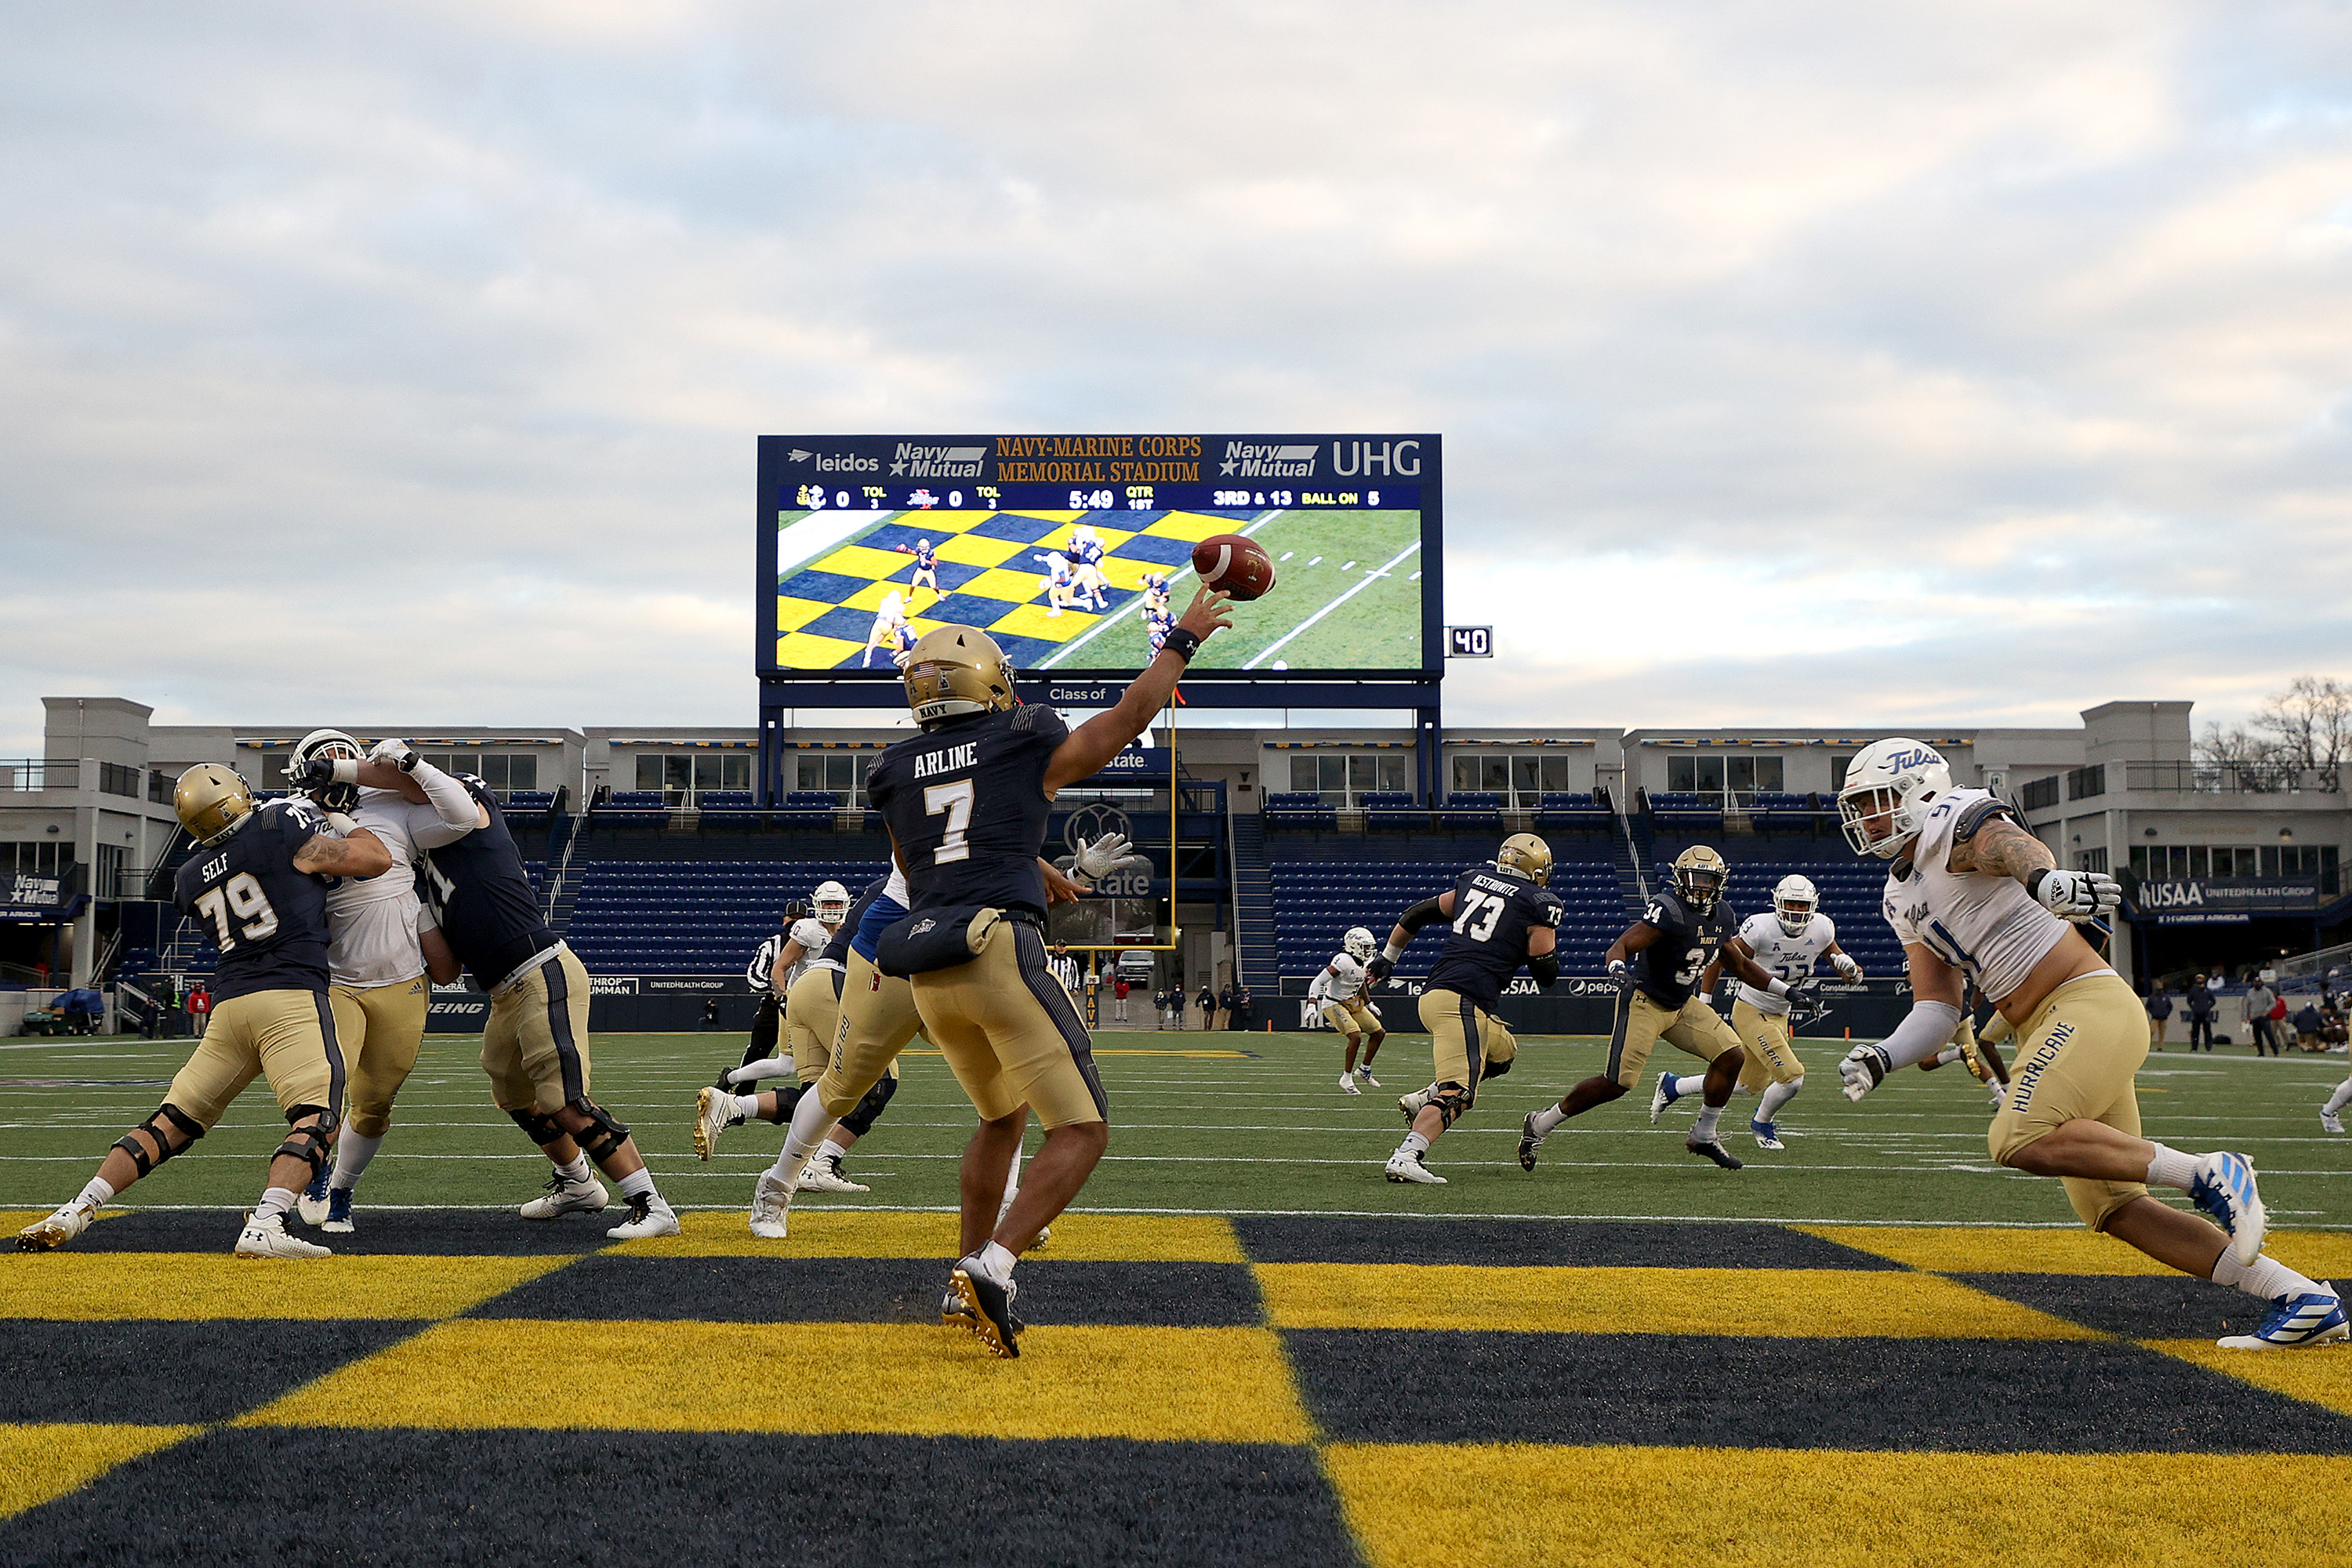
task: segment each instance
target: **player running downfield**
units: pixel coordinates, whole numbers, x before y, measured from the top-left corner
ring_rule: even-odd
[[[1374,983],[1386,978],[1418,931],[1437,921],[1450,921],[1444,946],[1430,973],[1419,1003],[1420,1018],[1433,1037],[1433,1083],[1399,1100],[1412,1128],[1382,1167],[1390,1182],[1442,1184],[1448,1179],[1427,1169],[1425,1152],[1474,1105],[1482,1081],[1508,1072],[1516,1057],[1516,1039],[1495,1013],[1502,989],[1524,964],[1539,987],[1549,989],[1558,979],[1557,930],[1564,909],[1547,889],[1553,857],[1543,838],[1519,833],[1505,839],[1491,865],[1463,871],[1454,888],[1404,911],[1368,973]]]
[[[1660,1038],[1709,1063],[1700,1091],[1703,1105],[1685,1140],[1686,1151],[1731,1171],[1742,1165],[1722,1144],[1717,1123],[1746,1061],[1738,1034],[1694,994],[1702,974],[1717,961],[1757,991],[1785,1000],[1791,990],[1787,982],[1766,973],[1753,959],[1725,948],[1734,934],[1730,910],[1723,900],[1729,870],[1717,851],[1696,845],[1678,855],[1671,869],[1672,887],[1659,890],[1638,920],[1615,940],[1607,953],[1608,972],[1619,985],[1607,1070],[1575,1085],[1559,1101],[1526,1116],[1517,1156],[1524,1170],[1534,1171],[1542,1143],[1562,1121],[1620,1098],[1637,1085],[1650,1054]],[[1663,1073],[1649,1110],[1654,1124],[1670,1100],[1670,1076]]]
[[[1843,981],[1860,981],[1863,968],[1837,944],[1834,922],[1819,910],[1819,895],[1811,879],[1791,874],[1776,885],[1771,910],[1748,917],[1724,948],[1752,959],[1765,971],[1796,987],[1811,978],[1817,960],[1827,959]],[[1803,1088],[1803,1070],[1791,1041],[1791,1000],[1740,981],[1737,981],[1730,1022],[1746,1055],[1737,1086],[1740,1092],[1762,1097],[1748,1127],[1759,1148],[1773,1152],[1785,1147],[1777,1135],[1777,1113]],[[1664,1076],[1661,1079],[1665,1104],[1703,1093],[1705,1075]],[[1720,952],[1703,974],[1698,1000],[1712,1010],[1714,990],[1725,961]]]
[[[289,1133],[271,1154],[262,1199],[246,1219],[233,1249],[242,1257],[300,1258],[326,1258],[329,1249],[288,1234],[285,1220],[301,1190],[325,1163],[344,1094],[344,1067],[329,996],[327,885],[333,877],[373,877],[389,870],[393,857],[364,830],[339,837],[309,801],[286,798],[257,806],[245,780],[227,768],[205,763],[184,772],[174,787],[174,812],[198,849],[177,871],[175,903],[207,932],[217,949],[213,1018],[156,1111],[117,1141],[77,1198],[17,1234],[19,1250],[52,1249],[82,1234],[103,1205],[208,1132],[257,1075],[265,1078],[284,1112]]]
[[[2346,1339],[2348,1321],[2337,1292],[2262,1254],[2266,1217],[2251,1163],[2236,1152],[2185,1153],[2141,1137],[2134,1079],[2150,1047],[2139,997],[2068,921],[2095,919],[2119,906],[2121,887],[2104,872],[2058,870],[2052,851],[1985,790],[1955,789],[1945,759],[1920,741],[1896,737],[1872,743],[1854,757],[1838,797],[1843,827],[1854,851],[1891,861],[1884,912],[1905,946],[1915,1005],[1885,1040],[1855,1047],[1840,1065],[1845,1095],[1858,1103],[1895,1068],[1934,1054],[1953,1033],[1967,980],[1973,980],[2016,1030],[2009,1094],[1989,1128],[1989,1151],[1999,1164],[2059,1179],[2081,1220],[2173,1268],[2268,1300],[2272,1309],[2253,1333],[2221,1338],[2221,1347],[2267,1351]],[[2148,1183],[2182,1191],[2216,1223],[2153,1200]]]
[[[1360,1094],[1360,1084],[1381,1087],[1371,1072],[1371,1063],[1386,1034],[1369,995],[1367,966],[1376,954],[1376,939],[1370,930],[1359,926],[1345,933],[1342,949],[1310,983],[1309,996],[1328,1026],[1346,1036],[1345,1057],[1339,1085],[1346,1094]]]

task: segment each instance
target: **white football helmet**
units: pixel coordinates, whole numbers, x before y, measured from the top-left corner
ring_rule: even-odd
[[[1360,963],[1369,962],[1376,951],[1376,939],[1370,930],[1357,926],[1347,931],[1343,939],[1343,951]]]
[[[1921,741],[1895,736],[1871,743],[1853,758],[1837,798],[1843,834],[1854,852],[1894,860],[1908,848],[1924,825],[1926,805],[1953,788],[1949,767],[1941,754]],[[1883,837],[1872,837],[1868,825],[1883,818],[1888,826]]]
[[[838,928],[845,921],[852,902],[851,896],[844,886],[836,880],[828,880],[817,886],[811,899],[814,918],[828,928]]]
[[[1819,895],[1813,883],[1802,875],[1792,874],[1781,879],[1773,892],[1774,911],[1782,931],[1792,938],[1804,936],[1819,906]]]
[[[366,753],[354,738],[340,730],[320,729],[310,731],[296,743],[285,776],[300,789],[303,775],[311,761],[318,756],[354,762],[364,760]],[[348,813],[356,807],[360,792],[357,784],[338,783],[310,790],[310,797],[324,809]]]

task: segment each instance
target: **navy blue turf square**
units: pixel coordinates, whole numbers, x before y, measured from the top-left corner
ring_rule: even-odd
[[[866,580],[837,574],[804,570],[787,576],[781,582],[778,591],[780,595],[822,603],[837,603],[853,595],[866,585]]]
[[[995,515],[967,531],[973,536],[1034,544],[1064,525],[1059,521],[1011,511]]]
[[[919,613],[926,619],[985,628],[1009,612],[1016,602],[978,595],[950,594],[935,604],[926,604]]]
[[[863,643],[869,635],[875,619],[875,612],[837,606],[800,628],[803,632]]]
[[[1177,566],[1190,563],[1192,547],[1190,541],[1140,533],[1106,552],[1110,556],[1122,559],[1151,562],[1161,565]]]

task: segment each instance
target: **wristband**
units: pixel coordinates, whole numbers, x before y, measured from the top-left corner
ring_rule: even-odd
[[[1778,977],[1774,977],[1769,980],[1768,988],[1770,994],[1777,998],[1787,998],[1791,993],[1791,988],[1786,981]]]
[[[1403,949],[1391,940],[1384,949],[1381,956],[1392,965],[1402,959]]]
[[[1095,885],[1095,879],[1074,862],[1072,868],[1066,874],[1071,881],[1083,891],[1092,891]]]
[[[341,784],[357,784],[359,762],[353,758],[332,758],[333,782]]]
[[[1174,653],[1188,663],[1201,645],[1201,637],[1180,625],[1167,632],[1162,639],[1161,651]]]
[[[2052,872],[2053,868],[2038,868],[2030,874],[2024,884],[2030,896],[2040,902],[2042,887]]]
[[[1696,1000],[1702,1005],[1711,1009],[1715,1005],[1714,994],[1710,991],[1703,991],[1696,994]]]

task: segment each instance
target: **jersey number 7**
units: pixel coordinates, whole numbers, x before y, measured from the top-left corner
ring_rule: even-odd
[[[946,814],[948,819],[944,837],[934,852],[935,866],[965,860],[969,855],[967,834],[975,799],[975,781],[968,779],[927,786],[924,793],[926,815]]]

